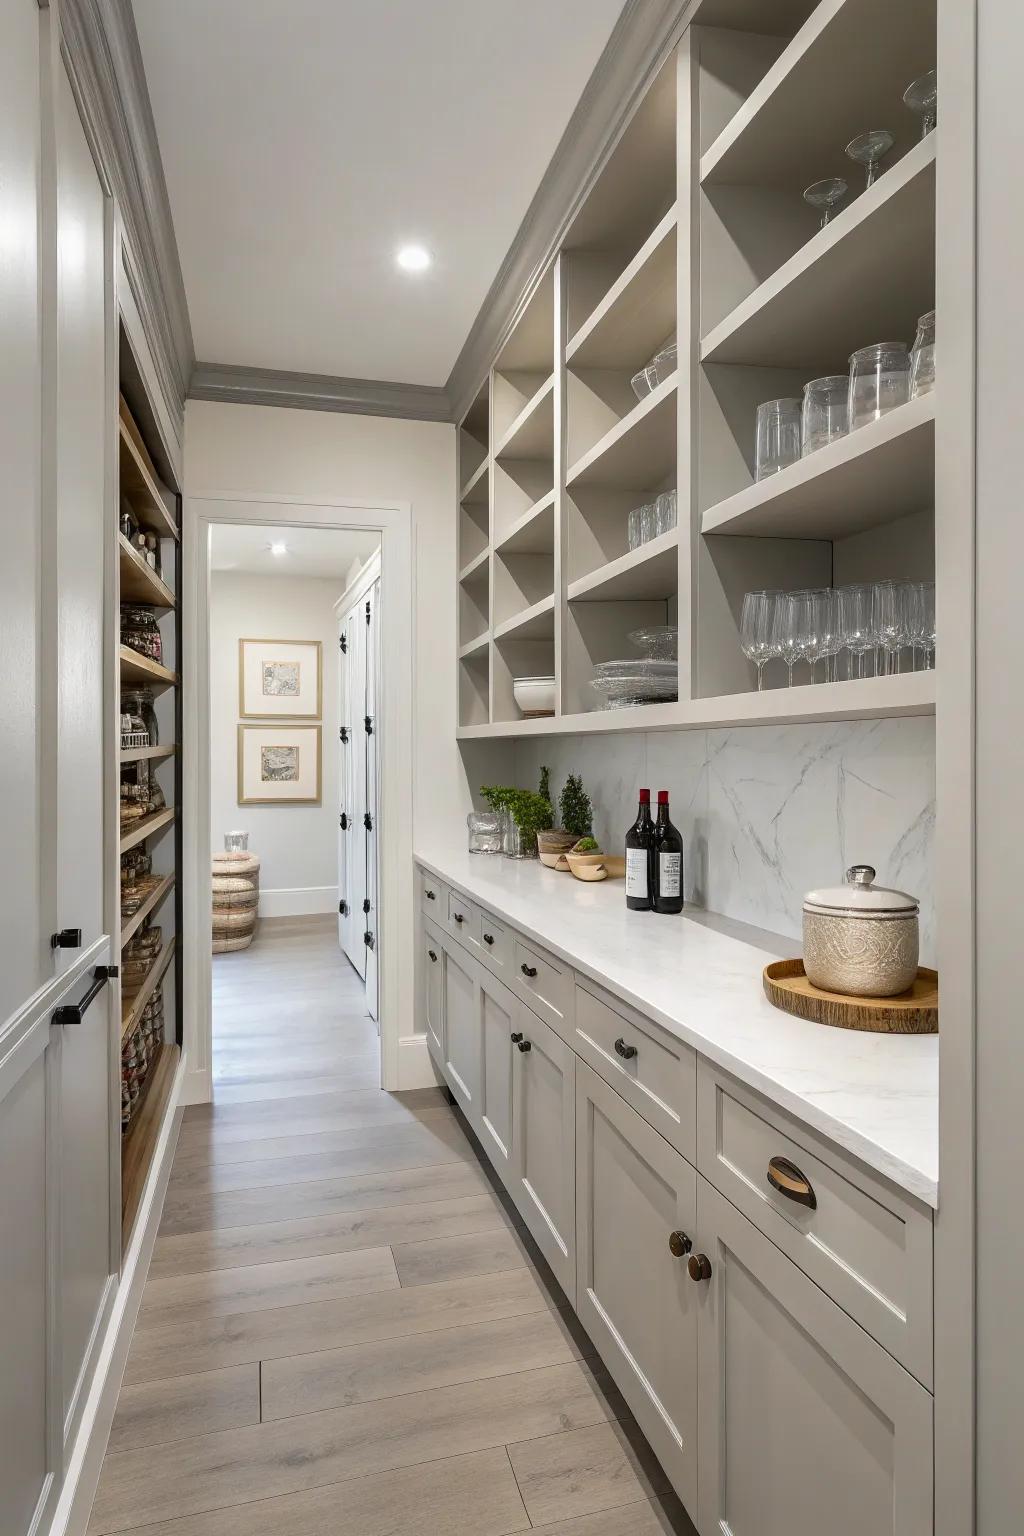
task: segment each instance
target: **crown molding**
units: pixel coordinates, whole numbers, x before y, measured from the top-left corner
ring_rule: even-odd
[[[96,153],[118,207],[123,230],[140,278],[136,299],[165,402],[175,421],[180,422],[194,358],[193,340],[174,229],[131,0],[59,0],[62,49]]]
[[[303,373],[278,370],[198,362],[193,369],[187,393],[188,399],[311,410],[329,411],[438,422],[452,422],[448,393],[441,387]]]
[[[446,387],[456,421],[464,415],[532,291],[562,243],[566,231],[628,119],[698,7],[699,0],[626,0],[625,5],[561,138],[541,182],[453,366]]]

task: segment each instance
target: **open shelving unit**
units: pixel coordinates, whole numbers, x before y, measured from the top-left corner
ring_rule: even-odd
[[[152,424],[155,419],[126,331],[121,327],[121,394],[118,425],[119,492],[114,526],[117,614],[123,605],[150,609],[160,634],[163,661],[158,662],[120,642],[117,649],[119,781],[147,783],[159,789],[156,808],[137,821],[124,823],[117,843],[121,864],[114,877],[119,925],[119,946],[122,968],[134,942],[151,924],[160,926],[159,945],[139,990],[130,998],[123,993],[119,1028],[123,1071],[138,1080],[140,1022],[159,991],[163,1003],[162,1024],[148,1044],[146,1069],[121,1136],[122,1243],[127,1246],[166,1113],[181,1051],[181,897],[180,752],[181,732],[180,667],[181,643],[180,610],[181,570],[178,497],[165,484],[154,462],[160,458],[157,440],[150,446],[140,423]],[[149,744],[125,744],[137,738],[122,738],[120,713],[125,695],[142,688],[150,699]],[[134,912],[125,911],[120,896],[125,859],[136,860],[142,855],[152,863],[144,899]],[[157,570],[132,540],[137,532],[156,536]],[[132,525],[127,536],[122,521],[130,512]]]
[[[584,189],[558,250],[522,301],[460,431],[458,734],[465,739],[933,714],[936,674],[921,672],[786,687],[782,663],[768,663],[763,693],[739,645],[743,593],[882,579],[934,579],[935,445],[942,391],[915,399],[760,484],[754,478],[755,417],[761,400],[800,394],[810,378],[847,371],[850,352],[879,340],[912,340],[919,315],[935,307],[937,134],[920,139],[920,125],[901,100],[906,84],[936,63],[936,0],[778,0],[705,0]],[[633,655],[629,632],[665,622],[679,626],[678,700],[604,711],[591,685],[595,663]],[[678,526],[631,550],[626,536],[629,511],[675,489]],[[896,140],[871,189],[844,150],[856,132],[887,126]],[[549,672],[557,678],[554,716],[525,719],[514,703],[514,678]],[[801,194],[811,180],[843,174],[849,197],[823,230]],[[679,365],[638,400],[631,379],[674,341]]]

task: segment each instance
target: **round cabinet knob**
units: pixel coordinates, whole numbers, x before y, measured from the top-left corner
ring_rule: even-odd
[[[482,936],[485,943],[491,947],[494,943],[494,935],[485,932]]]
[[[510,1036],[511,1042],[517,1044],[523,1040],[523,1032],[513,1032]]]
[[[614,1049],[622,1058],[628,1060],[637,1056],[637,1047],[630,1044],[626,1044],[622,1038],[618,1038],[614,1043]]]
[[[518,1042],[518,1047],[519,1051],[525,1053],[531,1051],[531,1041],[523,1039]]]
[[[674,1257],[681,1258],[689,1254],[692,1248],[692,1242],[686,1233],[678,1230],[670,1234],[668,1242],[669,1250]]]
[[[424,893],[427,899],[433,900],[436,899],[435,892],[431,890],[427,889]]]
[[[687,1265],[690,1278],[695,1282],[705,1281],[711,1279],[712,1269],[711,1264],[706,1254],[691,1254]]]

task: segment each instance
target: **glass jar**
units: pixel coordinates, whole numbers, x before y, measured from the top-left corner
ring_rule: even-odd
[[[844,375],[821,377],[804,385],[801,423],[802,437],[802,456],[807,456],[849,432],[849,378]]]
[[[499,816],[493,812],[472,812],[467,817],[468,839],[468,851],[472,854],[499,854],[502,848],[502,832]]]
[[[851,431],[876,420],[889,411],[908,401],[910,396],[910,357],[903,342],[882,342],[859,350],[850,356],[849,393],[849,426]]]
[[[760,481],[788,467],[799,460],[801,452],[801,402],[794,398],[782,398],[764,402],[757,407],[755,459],[755,479]]]
[[[244,852],[248,850],[249,836],[248,831],[233,831],[224,834],[224,846],[225,852]]]
[[[935,311],[933,310],[919,317],[915,339],[910,356],[910,398],[917,398],[934,390],[935,378]]]
[[[507,858],[519,859],[526,856],[523,837],[520,828],[511,813],[506,811],[503,815],[502,842],[502,851]]]
[[[121,643],[157,663],[162,665],[162,639],[153,608],[130,605],[121,605],[120,633]]]

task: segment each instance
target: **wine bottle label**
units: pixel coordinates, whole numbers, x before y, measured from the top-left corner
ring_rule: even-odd
[[[626,897],[647,898],[649,893],[648,888],[648,856],[645,849],[626,849]]]
[[[660,852],[659,857],[659,880],[658,893],[660,898],[674,898],[680,896],[682,868],[682,857],[680,852]]]

